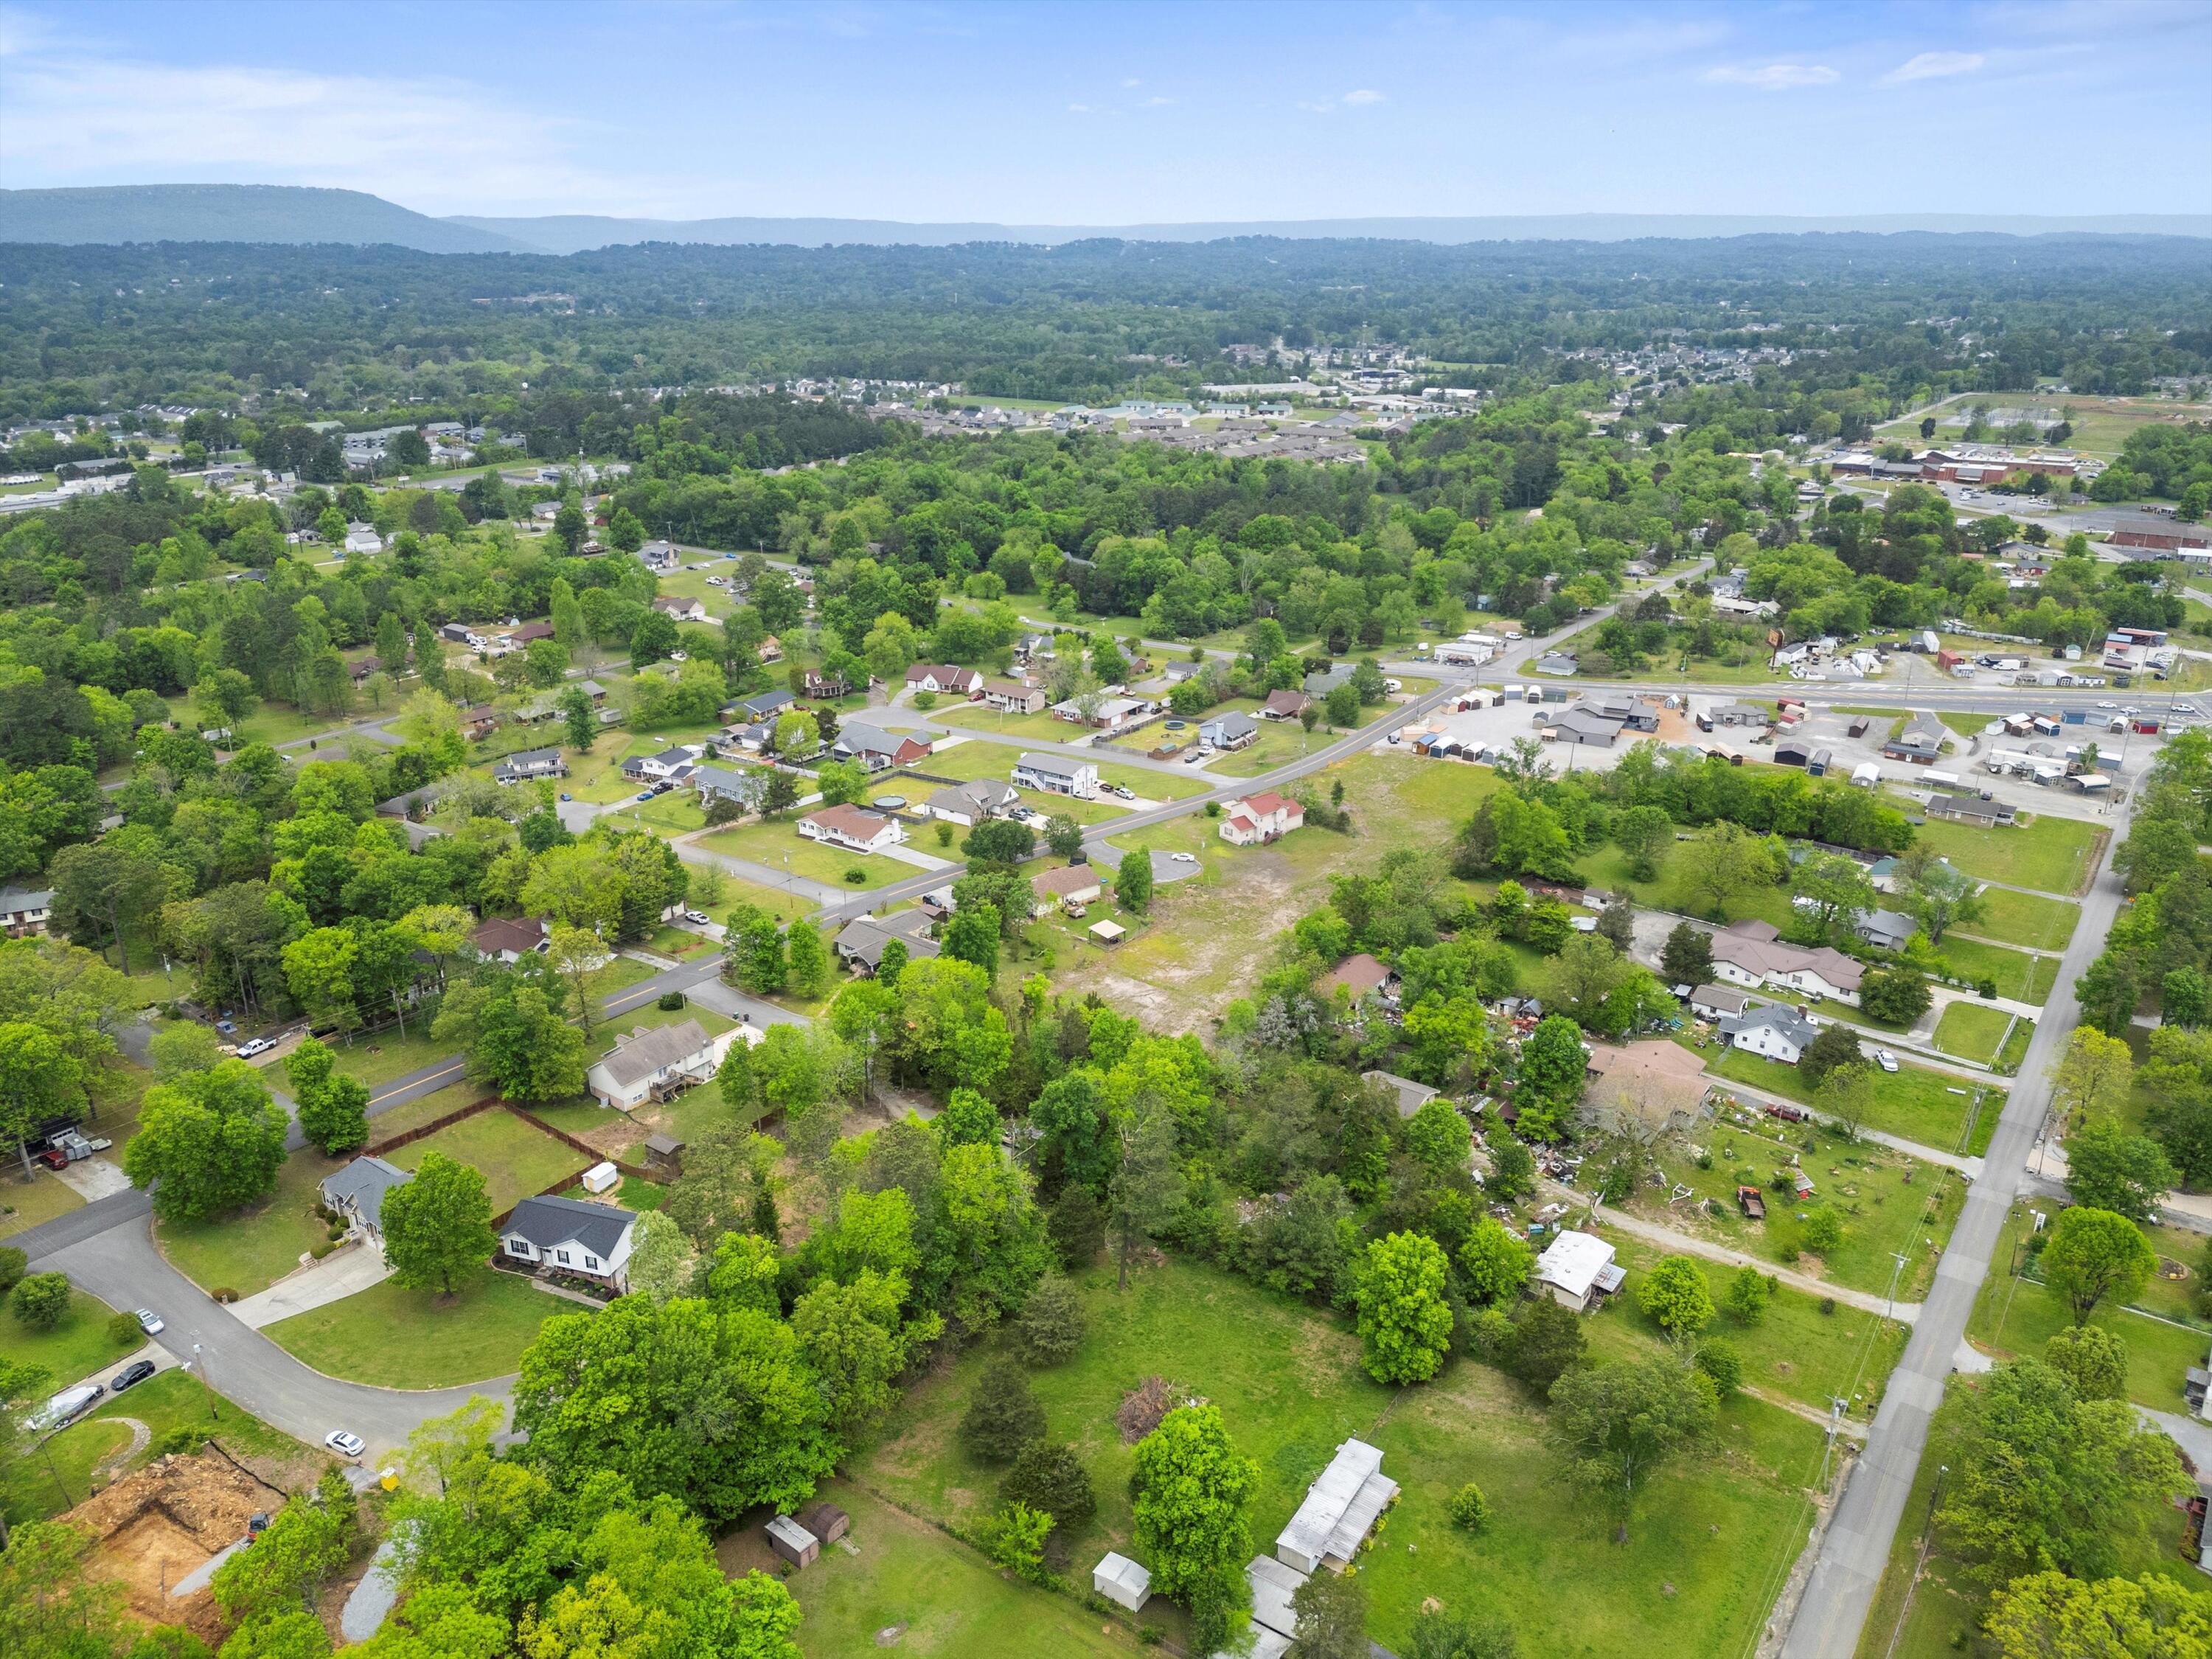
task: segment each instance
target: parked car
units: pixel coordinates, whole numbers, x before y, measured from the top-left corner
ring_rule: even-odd
[[[1135,792],[1130,787],[1115,784],[1109,784],[1103,786],[1107,792],[1124,799],[1136,799]]]
[[[365,1449],[365,1443],[359,1436],[348,1431],[336,1430],[326,1436],[325,1444],[331,1449],[345,1457],[353,1458],[360,1456]]]
[[[703,927],[710,925],[710,918],[706,913],[694,909],[684,912],[684,920],[694,926]]]
[[[276,1039],[264,1037],[251,1039],[239,1047],[239,1058],[250,1060],[276,1047]]]
[[[225,1036],[235,1035],[237,1027],[234,1022],[228,1019],[216,1021],[216,1029]]]
[[[114,1392],[120,1393],[155,1376],[158,1368],[151,1360],[141,1360],[131,1364],[118,1374],[112,1381],[112,1387]]]
[[[653,799],[653,791],[648,789],[637,794],[635,798],[635,803],[645,803]]]
[[[142,1308],[135,1310],[135,1316],[142,1329],[148,1335],[159,1334],[166,1328],[163,1320],[150,1310]]]
[[[562,792],[559,796],[560,801],[565,803],[572,801],[572,795],[568,792]]]
[[[1882,1071],[1888,1073],[1896,1073],[1899,1069],[1899,1063],[1894,1054],[1885,1048],[1877,1048],[1874,1053],[1874,1059]]]
[[[1769,1103],[1763,1108],[1766,1115],[1788,1122],[1802,1122],[1808,1120],[1810,1115],[1803,1109],[1796,1106],[1779,1103]]]
[[[1196,864],[1199,860],[1196,854],[1188,852],[1178,851],[1170,854],[1171,861]]]
[[[688,660],[688,653],[681,650],[670,653],[669,660],[680,664]]]

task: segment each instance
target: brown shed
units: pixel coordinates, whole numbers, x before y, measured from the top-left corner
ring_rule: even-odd
[[[644,1146],[648,1168],[654,1172],[673,1178],[680,1176],[683,1155],[686,1148],[686,1143],[665,1134],[654,1133],[645,1139]]]
[[[846,1536],[850,1529],[849,1516],[842,1508],[824,1501],[800,1512],[798,1520],[823,1545],[832,1544]]]
[[[819,1554],[819,1543],[814,1534],[789,1516],[778,1515],[767,1523],[764,1529],[769,1547],[777,1556],[796,1567],[802,1568],[811,1565]]]

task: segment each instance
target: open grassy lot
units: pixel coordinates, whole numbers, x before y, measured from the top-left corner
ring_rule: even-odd
[[[265,702],[239,727],[234,728],[234,739],[241,744],[259,741],[276,745],[320,736],[363,717],[362,714],[314,714],[283,702]]]
[[[227,1218],[197,1223],[156,1223],[155,1238],[173,1265],[210,1294],[227,1289],[241,1297],[256,1293],[297,1267],[301,1254],[326,1241],[326,1227],[313,1212],[321,1177],[343,1164],[307,1147],[292,1154],[280,1170],[276,1192],[260,1206]]]
[[[1079,1573],[1107,1547],[1128,1547],[1132,1528],[1126,1480],[1133,1459],[1112,1419],[1122,1395],[1154,1373],[1219,1407],[1238,1448],[1259,1463],[1260,1484],[1249,1516],[1252,1551],[1265,1552],[1340,1441],[1355,1434],[1379,1446],[1404,1493],[1358,1571],[1370,1596],[1370,1635],[1401,1651],[1424,1599],[1510,1620],[1527,1652],[1704,1656],[1737,1651],[1766,1614],[1775,1565],[1796,1553],[1808,1508],[1802,1488],[1820,1466],[1819,1427],[1748,1396],[1725,1407],[1713,1449],[1661,1474],[1635,1512],[1626,1545],[1559,1477],[1557,1458],[1543,1443],[1543,1415],[1526,1394],[1490,1367],[1461,1361],[1431,1384],[1399,1392],[1376,1384],[1358,1367],[1357,1339],[1345,1323],[1206,1267],[1176,1261],[1139,1270],[1124,1294],[1103,1269],[1083,1277],[1090,1334],[1073,1361],[1031,1376],[1053,1438],[1072,1443],[1091,1473],[1100,1513],[1061,1545]],[[994,1509],[999,1472],[970,1461],[953,1434],[987,1356],[978,1349],[918,1384],[891,1415],[875,1449],[854,1459],[851,1478],[935,1519],[972,1526]],[[1498,1517],[1480,1538],[1452,1528],[1446,1508],[1450,1493],[1469,1479],[1481,1485]],[[1178,1610],[1158,1603],[1143,1616],[1177,1632]],[[1579,1586],[1572,1597],[1551,1593],[1564,1578]]]
[[[2103,825],[2040,813],[2029,821],[2008,827],[1985,829],[1932,818],[1917,829],[1917,840],[1970,875],[2051,894],[2071,896],[2082,890],[2094,869],[2108,831]]]
[[[1986,977],[1994,981],[1997,994],[2017,1001],[2043,1004],[2056,984],[2059,958],[2054,956],[2038,956],[1948,933],[1939,951],[1957,974],[1976,981]]]
[[[710,850],[779,871],[787,867],[791,875],[858,891],[883,886],[917,873],[915,866],[878,854],[860,854],[830,847],[799,836],[791,818],[754,823],[718,831],[695,843]],[[860,870],[865,878],[854,884],[845,880],[848,871]]]
[[[1583,859],[1578,870],[1593,888],[1630,893],[1640,908],[1659,909],[1712,920],[1710,902],[1691,891],[1690,877],[1700,852],[1698,842],[1674,842],[1661,858],[1657,878],[1646,882],[1632,878],[1626,855],[1610,846]],[[1728,898],[1722,920],[1729,922],[1757,919],[1784,929],[1796,920],[1787,887],[1770,884],[1741,889]]]
[[[372,1143],[380,1142],[439,1119],[494,1092],[490,1085],[463,1077],[457,1071],[455,1082],[378,1115],[371,1120]]]
[[[479,1267],[449,1304],[434,1291],[398,1289],[390,1281],[269,1326],[264,1334],[301,1362],[328,1375],[386,1388],[419,1389],[457,1386],[512,1373],[547,1316],[576,1310],[580,1305],[539,1292],[526,1279],[486,1267]]]
[[[2004,888],[1987,887],[1981,893],[1984,914],[1963,931],[1990,940],[2051,951],[2063,951],[2071,939],[2080,912],[2077,905]]]
[[[2031,1267],[2025,1243],[2031,1225],[2028,1205],[2014,1203],[1968,1328],[1969,1338],[1996,1357],[2040,1356],[2049,1338],[2070,1322],[2067,1307],[2058,1297],[2036,1279],[2010,1270]],[[2107,1304],[2100,1308],[2090,1322],[2112,1332],[2125,1343],[2129,1355],[2128,1396],[2138,1404],[2172,1413],[2188,1412],[2182,1389],[2187,1369],[2203,1364],[2209,1343],[2206,1331],[2169,1322],[2173,1310],[2160,1310],[2166,1316]],[[2056,1206],[2045,1200],[2039,1206],[2050,1212]],[[2154,1303],[2152,1292],[2146,1291],[2145,1304]]]
[[[1324,746],[1334,738],[1325,725],[1309,735],[1297,721],[1261,721],[1260,737],[1247,748],[1216,756],[1202,770],[1219,778],[1242,778],[1257,776],[1297,760],[1314,747]]]
[[[0,1241],[84,1206],[82,1197],[41,1165],[28,1182],[22,1181],[19,1163],[0,1174]]]
[[[1015,746],[972,738],[934,750],[913,770],[959,781],[988,778],[1009,780],[1021,750]],[[1102,783],[1128,787],[1142,798],[1156,800],[1180,799],[1206,793],[1211,787],[1200,773],[1167,770],[1101,760],[1095,763]],[[922,783],[909,773],[898,773],[873,782],[871,793],[882,793],[901,782],[912,783],[908,799],[926,799],[926,792],[940,786]]]
[[[1654,1154],[1665,1185],[1640,1184],[1625,1206],[1632,1214],[1854,1289],[1887,1293],[1897,1266],[1892,1253],[1907,1256],[1898,1294],[1911,1298],[1915,1284],[1928,1274],[1955,1220],[1964,1192],[1951,1172],[1875,1143],[1850,1143],[1808,1125],[1790,1126],[1747,1109],[1729,1113],[1697,1136],[1714,1159],[1712,1169],[1702,1169],[1681,1142],[1663,1144]],[[1833,1208],[1844,1226],[1844,1243],[1826,1260],[1803,1254],[1804,1220],[1820,1207]],[[1815,1184],[1814,1198],[1799,1203],[1772,1189],[1771,1179],[1794,1156]],[[1762,1188],[1767,1219],[1745,1219],[1735,1199],[1738,1183]],[[1689,1196],[1673,1198],[1677,1186],[1691,1188]]]
[[[586,1165],[583,1156],[502,1107],[492,1107],[390,1153],[390,1162],[412,1172],[434,1150],[483,1172],[494,1214],[503,1212],[524,1197],[537,1194]]]
[[[1955,1149],[1967,1121],[1974,1085],[1948,1074],[1901,1061],[1899,1073],[1881,1075],[1865,1126],[1946,1152]],[[1747,1084],[1780,1097],[1809,1104],[1813,1095],[1796,1067],[1733,1048],[1706,1054],[1707,1069],[1711,1075]],[[1982,1117],[1991,1123],[2002,1110],[2005,1089],[1991,1085],[1985,1093]]]
[[[35,1330],[14,1316],[12,1310],[0,1310],[0,1358],[44,1368],[52,1375],[56,1389],[70,1384],[143,1346],[145,1339],[134,1334],[134,1340],[121,1344],[111,1339],[106,1325],[116,1310],[82,1290],[72,1290],[70,1305],[62,1320],[52,1330]]]
[[[750,904],[764,908],[786,920],[811,914],[819,908],[815,902],[786,887],[751,883],[722,871],[722,896],[710,904],[701,902],[695,893],[690,902],[720,921],[739,905]],[[924,851],[936,852],[933,837],[923,842]],[[700,866],[694,866],[695,884]]]
[[[903,1624],[896,1651],[972,1659],[1024,1659],[1041,1653],[1080,1659],[1140,1651],[1133,1624],[1102,1620],[1068,1599],[1026,1585],[994,1568],[983,1555],[849,1482],[839,1480],[823,1488],[821,1495],[849,1513],[855,1554],[831,1546],[810,1569],[788,1581],[805,1615],[795,1638],[808,1659],[840,1659],[873,1650],[877,1632]],[[756,1528],[732,1534],[717,1549],[726,1570],[735,1577],[753,1569],[774,1571],[775,1565]],[[1149,1607],[1139,1620],[1153,1621]]]
[[[1993,1062],[2014,1018],[2000,1009],[1967,1001],[1954,1001],[1946,1006],[1934,1032],[1934,1046],[1943,1053],[1985,1064]]]
[[[1087,733],[1082,727],[1044,712],[1030,714],[1020,714],[992,709],[981,703],[940,704],[929,711],[918,711],[929,723],[951,728],[993,732],[1006,737],[1057,743],[1079,742]]]
[[[100,1486],[152,1460],[152,1445],[125,1463],[110,1462],[131,1440],[126,1418],[145,1423],[154,1443],[173,1429],[188,1426],[206,1434],[234,1457],[313,1456],[289,1437],[206,1389],[190,1374],[173,1368],[101,1403],[89,1415],[41,1443],[35,1453],[15,1461],[0,1488],[0,1503],[12,1523],[50,1517],[83,1500],[94,1487],[96,1471]]]
[[[404,1036],[395,1028],[368,1036],[356,1037],[349,1046],[342,1040],[331,1042],[336,1069],[368,1085],[373,1101],[378,1092],[398,1078],[454,1056],[453,1044],[435,1044],[429,1038],[430,1018],[410,1019]],[[279,1087],[287,1087],[281,1062],[269,1068],[270,1083]]]

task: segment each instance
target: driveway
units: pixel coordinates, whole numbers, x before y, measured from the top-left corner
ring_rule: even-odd
[[[230,1316],[258,1331],[292,1316],[345,1298],[382,1282],[391,1273],[380,1249],[363,1242],[300,1268],[264,1291],[230,1305]]]
[[[149,1307],[165,1321],[166,1328],[154,1341],[180,1362],[198,1359],[204,1375],[216,1391],[273,1425],[313,1446],[333,1429],[348,1428],[361,1435],[369,1446],[363,1461],[370,1464],[399,1448],[422,1420],[455,1410],[475,1394],[507,1400],[514,1378],[498,1378],[473,1387],[416,1392],[380,1389],[329,1378],[299,1362],[198,1289],[162,1257],[151,1239],[150,1223],[139,1219],[53,1250],[45,1260],[48,1267],[64,1272],[80,1286],[117,1307]]]

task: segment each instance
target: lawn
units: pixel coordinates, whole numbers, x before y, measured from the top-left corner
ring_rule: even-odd
[[[2080,913],[2078,905],[2004,888],[1987,887],[1980,893],[1984,915],[1964,927],[1965,932],[1992,940],[2051,951],[2063,951],[2071,939]]]
[[[786,920],[812,914],[818,907],[814,901],[784,887],[749,882],[720,869],[719,866],[692,865],[693,893],[688,902],[720,921],[738,905],[750,904],[768,910]],[[714,869],[723,882],[720,896],[709,902],[700,899],[696,885],[704,869]],[[936,851],[933,838],[924,843],[924,851]]]
[[[396,1027],[372,1036],[356,1037],[349,1046],[341,1039],[331,1042],[336,1070],[353,1077],[370,1086],[372,1101],[393,1081],[410,1073],[454,1059],[454,1045],[433,1043],[429,1036],[430,1019],[410,1020],[404,1037]],[[281,1061],[270,1068],[272,1084],[286,1088]]]
[[[262,1205],[228,1218],[196,1223],[158,1222],[155,1238],[173,1265],[211,1295],[227,1289],[240,1297],[254,1294],[295,1269],[302,1254],[327,1241],[327,1227],[313,1213],[320,1179],[343,1164],[309,1148],[293,1153],[280,1169],[276,1193]]]
[[[1139,1270],[1125,1294],[1105,1270],[1083,1276],[1090,1333],[1076,1360],[1030,1378],[1054,1439],[1072,1443],[1093,1477],[1100,1512],[1061,1546],[1079,1574],[1107,1547],[1129,1547],[1132,1520],[1126,1482],[1133,1458],[1111,1420],[1123,1394],[1154,1373],[1219,1407],[1238,1449],[1257,1462],[1261,1477],[1249,1515],[1251,1552],[1266,1552],[1338,1444],[1355,1435],[1379,1446],[1403,1494],[1358,1570],[1370,1596],[1370,1635],[1401,1651],[1424,1600],[1511,1620],[1526,1652],[1703,1656],[1738,1651],[1767,1614],[1778,1567],[1797,1553],[1808,1508],[1802,1489],[1820,1467],[1821,1431],[1779,1408],[1745,1397],[1723,1408],[1714,1452],[1660,1474],[1635,1510],[1626,1546],[1565,1481],[1543,1438],[1543,1416],[1522,1391],[1486,1365],[1458,1361],[1431,1385],[1399,1392],[1376,1383],[1358,1367],[1358,1340],[1345,1323],[1208,1267],[1173,1261]],[[938,1521],[973,1527],[994,1508],[999,1472],[970,1461],[952,1435],[986,1357],[980,1347],[915,1386],[887,1421],[879,1443],[849,1466],[854,1480]],[[1480,1484],[1497,1518],[1479,1539],[1449,1525],[1448,1498],[1468,1480]],[[1178,1610],[1158,1602],[1143,1616],[1176,1633],[1183,1626]],[[934,1607],[900,1612],[915,1624],[948,1614]]]
[[[851,1553],[840,1545],[826,1547],[814,1565],[788,1581],[805,1615],[795,1638],[808,1659],[842,1659],[874,1649],[878,1632],[903,1625],[896,1652],[977,1659],[1024,1659],[1041,1653],[1080,1659],[1136,1653],[1140,1647],[1131,1625],[1089,1614],[1070,1599],[1025,1585],[996,1569],[981,1554],[845,1480],[825,1486],[821,1495],[846,1510],[852,1519]],[[726,1571],[776,1570],[757,1528],[730,1534],[717,1550]]]
[[[84,1498],[91,1488],[93,1472],[129,1443],[130,1430],[119,1419],[134,1419],[146,1425],[155,1443],[174,1428],[190,1426],[212,1437],[228,1452],[241,1458],[281,1457],[302,1452],[297,1443],[204,1388],[189,1372],[172,1368],[122,1394],[108,1396],[86,1418],[43,1443],[37,1455],[16,1461],[1,1492],[11,1522],[50,1517]],[[119,1474],[152,1460],[152,1444],[137,1458],[110,1474]]]
[[[2045,1000],[2057,982],[2059,958],[2054,956],[2032,956],[2023,951],[1947,933],[1937,953],[1950,963],[1954,974],[1976,983],[1985,977],[1994,981],[1996,994],[2013,1000],[2039,1005]]]
[[[859,854],[801,837],[789,818],[750,823],[716,832],[693,844],[729,857],[744,860],[772,871],[787,870],[792,876],[856,891],[880,887],[921,873],[915,866],[878,854]],[[845,880],[848,871],[860,870],[865,878],[854,884]],[[921,850],[933,852],[933,845],[925,845]]]
[[[14,1235],[83,1206],[83,1198],[42,1165],[27,1185],[21,1181],[19,1159],[16,1166],[0,1175],[0,1243]]]
[[[521,1199],[539,1193],[586,1165],[583,1156],[504,1108],[494,1106],[391,1152],[388,1160],[400,1168],[414,1171],[433,1151],[478,1169],[484,1176],[494,1214],[504,1212]]]
[[[2056,895],[2072,896],[2083,890],[2094,869],[2108,830],[2105,827],[2081,820],[2040,814],[2012,827],[1981,828],[1931,818],[1917,828],[1917,841],[1970,875]]]
[[[9,1311],[0,1312],[0,1358],[45,1368],[51,1375],[57,1390],[101,1369],[144,1344],[145,1337],[134,1332],[135,1340],[121,1344],[111,1339],[106,1325],[116,1310],[82,1290],[72,1290],[70,1305],[62,1320],[52,1330],[36,1331]]]
[[[276,745],[320,736],[346,725],[357,716],[351,714],[326,715],[308,714],[288,704],[266,702],[234,730],[234,739],[241,744],[258,741]]]
[[[1697,842],[1675,842],[1661,858],[1657,879],[1646,882],[1632,878],[1626,856],[1611,846],[1584,859],[1579,867],[1586,881],[1595,889],[1630,893],[1638,907],[1710,919],[1712,912],[1706,900],[1691,890],[1690,878],[1699,852]],[[1769,884],[1739,890],[1725,902],[1723,921],[1763,920],[1784,930],[1796,921],[1787,887]]]
[[[1966,1127],[1974,1085],[1948,1074],[1901,1061],[1899,1073],[1881,1075],[1864,1126],[1942,1151],[1955,1151]],[[1707,1069],[1712,1075],[1744,1083],[1783,1098],[1809,1103],[1813,1095],[1796,1067],[1733,1048],[1706,1055]],[[1991,1122],[2002,1109],[2005,1090],[1991,1085],[1984,1100],[1983,1117]]]
[[[2007,1271],[2017,1255],[2021,1268],[2030,1265],[2023,1243],[2030,1224],[2027,1203],[2015,1203],[2001,1236],[1990,1274],[1978,1300],[1967,1334],[1978,1347],[2001,1358],[2023,1355],[2039,1357],[2049,1338],[2069,1322],[2069,1310],[2058,1297],[2037,1280]],[[2129,1398],[2154,1409],[2185,1414],[2189,1409],[2181,1390],[2188,1368],[2203,1365],[2208,1346],[2208,1332],[2107,1304],[2090,1321],[2122,1339],[2129,1352]],[[2146,1302],[2167,1294],[2154,1279],[2156,1289],[2145,1291]],[[2056,1204],[2045,1200],[2038,1206],[2055,1214]]]
[[[1934,1032],[1934,1046],[1942,1052],[1961,1059],[1988,1064],[1994,1062],[2014,1017],[2001,1010],[1975,1002],[1957,1000],[1946,1006]]]
[[[431,1122],[471,1104],[495,1091],[487,1083],[458,1077],[458,1080],[372,1117],[370,1130],[372,1143],[380,1143]]]
[[[929,711],[914,711],[930,724],[970,731],[986,731],[1006,737],[1054,743],[1077,743],[1087,735],[1084,728],[1047,713],[1019,714],[994,710],[981,703],[965,703],[951,706],[942,705]]]
[[[524,1277],[478,1267],[450,1306],[431,1291],[398,1289],[388,1280],[341,1300],[288,1318],[267,1328],[264,1334],[310,1367],[331,1376],[385,1388],[421,1389],[458,1386],[511,1374],[546,1316],[576,1310],[579,1305],[541,1293]]]
[[[1247,748],[1217,756],[1202,769],[1207,775],[1222,778],[1248,778],[1262,775],[1296,760],[1313,748],[1325,746],[1335,738],[1326,727],[1319,727],[1309,736],[1296,721],[1262,721],[1260,737]]]

